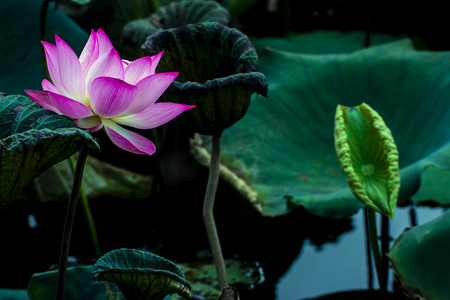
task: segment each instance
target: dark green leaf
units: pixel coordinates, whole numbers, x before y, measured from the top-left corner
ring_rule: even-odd
[[[180,70],[180,74],[163,96],[173,101],[196,106],[181,116],[196,132],[213,135],[219,134],[244,116],[250,103],[250,97],[254,92],[265,95],[267,94],[267,86],[264,75],[257,71],[258,56],[248,37],[238,30],[215,22],[208,22],[188,25],[168,30],[161,31],[149,37],[143,47],[149,54],[153,55],[164,50],[164,58],[158,66],[160,71]]]
[[[77,127],[75,123],[69,119],[42,108],[39,104],[24,96],[7,96],[0,99],[0,206],[0,210],[9,204],[25,185],[29,183],[32,179],[51,166],[65,159],[77,151],[83,144],[93,148],[98,148],[98,145],[89,133]]]
[[[109,252],[104,255],[95,263],[93,273],[93,279],[100,281],[115,282],[127,299],[157,300],[162,299],[168,295],[176,293],[183,297],[189,297],[191,288],[189,283],[185,278],[183,272],[172,262],[164,258],[149,252],[131,249],[120,249]]]
[[[346,53],[350,53],[359,50],[364,47],[365,32],[361,31],[346,32],[338,31],[325,31],[320,30],[311,32],[299,34],[295,33],[290,33],[284,36],[278,37],[260,37],[262,38],[251,37],[251,40],[259,54],[267,47],[273,49],[291,52],[296,52],[306,54],[323,54]],[[402,37],[396,37],[387,34],[373,33],[371,36],[371,42],[372,46],[383,44],[398,40]]]

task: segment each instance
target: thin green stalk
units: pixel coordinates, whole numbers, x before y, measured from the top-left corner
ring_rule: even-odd
[[[134,19],[136,20],[142,18],[142,11],[141,0],[134,0]]]
[[[371,246],[370,235],[368,217],[368,210],[364,208],[364,217],[365,229],[366,253],[367,257],[368,275],[368,280],[369,290],[373,291],[373,268],[372,261]]]
[[[102,253],[95,224],[90,208],[88,199],[84,190],[83,185],[81,185],[80,192],[81,202],[86,220],[90,233],[96,257],[98,258],[102,256]],[[69,159],[72,169],[75,175],[76,166],[75,165],[75,160],[73,156],[72,155]]]
[[[80,193],[81,186],[84,168],[87,156],[89,151],[88,147],[83,146],[80,152],[76,166],[76,169],[74,177],[74,181],[71,195],[69,199],[63,233],[59,263],[59,268],[57,284],[56,296],[56,300],[62,300],[64,295],[64,286],[66,274],[67,264],[69,253],[70,243],[72,230],[75,217],[76,209]]]
[[[159,1],[155,0],[148,0],[149,11],[150,13],[154,13],[159,9],[160,5],[159,6]]]
[[[387,289],[387,285],[389,278],[389,260],[386,254],[389,250],[390,242],[392,240],[390,236],[390,229],[389,231],[390,225],[390,221],[389,217],[382,215],[381,220],[381,247],[383,278],[384,280],[382,284],[385,291]]]
[[[228,283],[225,264],[217,231],[214,219],[213,211],[216,192],[219,179],[220,156],[221,138],[219,134],[212,137],[212,147],[210,165],[209,174],[203,209],[203,217],[209,242],[213,257],[220,289],[221,290],[228,287]]]
[[[375,264],[377,275],[378,280],[381,291],[382,299],[386,292],[386,286],[382,284],[385,282],[383,274],[382,261],[378,241],[378,236],[377,231],[375,211],[367,206],[368,214],[368,218],[370,238],[372,252]]]

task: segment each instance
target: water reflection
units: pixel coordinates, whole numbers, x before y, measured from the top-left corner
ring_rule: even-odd
[[[276,300],[288,300],[309,298],[345,290],[368,289],[368,281],[366,255],[363,211],[362,210],[352,218],[354,229],[341,235],[337,243],[327,243],[319,249],[310,242],[305,242],[301,253],[297,259],[293,262],[290,268],[278,282],[276,286]],[[397,238],[409,224],[409,208],[397,208],[391,225],[390,232],[392,237]],[[417,224],[423,224],[438,216],[443,212],[443,208],[431,208],[421,207],[416,210],[417,220]],[[391,283],[393,276],[391,271],[388,278]],[[377,280],[374,280],[374,287],[378,288]],[[379,225],[382,220],[378,220]],[[392,284],[388,284],[390,289]]]

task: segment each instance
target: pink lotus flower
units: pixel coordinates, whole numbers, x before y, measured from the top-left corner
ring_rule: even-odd
[[[167,102],[154,103],[174,80],[178,72],[154,73],[163,52],[153,56],[143,57],[133,61],[122,60],[105,33],[100,29],[96,32],[92,30],[89,38],[79,58],[69,46],[55,34],[56,45],[42,41],[45,51],[48,70],[52,83],[44,78],[42,85],[44,92],[29,90],[25,91],[34,101],[40,104],[45,108],[74,119],[79,128],[88,129],[92,132],[104,128],[112,142],[119,147],[132,153],[152,155],[157,150],[151,141],[140,135],[121,126],[123,125],[140,129],[149,129],[157,127],[171,120],[193,106]]]

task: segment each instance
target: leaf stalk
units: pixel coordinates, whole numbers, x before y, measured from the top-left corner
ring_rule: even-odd
[[[57,282],[56,299],[58,300],[62,300],[64,295],[64,286],[66,274],[67,264],[69,253],[70,243],[72,230],[76,212],[76,209],[80,193],[81,187],[84,168],[87,157],[89,150],[87,146],[83,146],[80,151],[76,166],[73,185],[71,194],[67,208],[66,216],[63,233],[59,263],[59,269]]]

